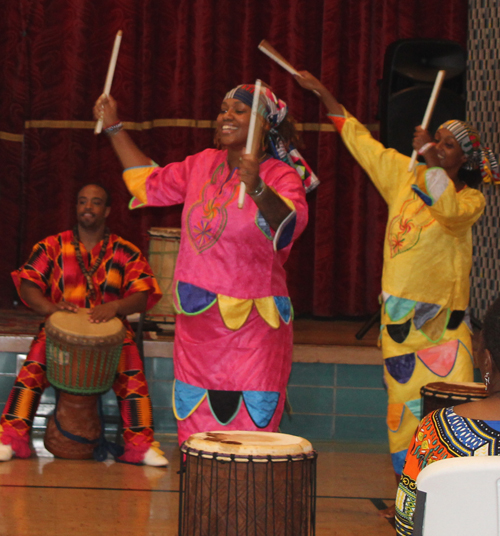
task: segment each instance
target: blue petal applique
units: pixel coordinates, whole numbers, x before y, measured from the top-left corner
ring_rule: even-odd
[[[272,418],[276,409],[280,395],[279,392],[265,391],[243,391],[243,397],[248,413],[257,427],[264,428],[268,425]]]
[[[176,379],[174,385],[174,402],[175,406],[174,408],[176,417],[180,420],[187,418],[196,408],[202,401],[206,394],[206,389],[191,385]]]
[[[291,318],[292,310],[290,297],[274,296],[274,300],[279,313],[283,321],[288,324]]]
[[[292,217],[287,217],[288,221],[282,222],[285,224],[280,226],[277,232],[278,236],[275,237],[275,249],[278,251],[285,248],[291,243],[295,229],[297,219],[295,210]]]
[[[216,294],[204,289],[191,284],[180,281],[177,282],[177,291],[181,308],[184,313],[189,314],[194,314],[199,313],[207,309],[215,303],[217,299]]]
[[[392,462],[394,470],[397,475],[399,475],[402,473],[407,453],[408,449],[406,449],[401,451],[393,453],[391,455]]]
[[[415,306],[416,301],[397,297],[390,295],[385,302],[386,311],[390,318],[392,322],[396,322],[408,315]]]
[[[412,188],[415,192],[422,200],[425,204],[429,206],[433,206],[434,202],[434,200],[427,194],[422,191],[418,186],[412,184]]]
[[[272,236],[271,229],[268,223],[260,211],[260,210],[257,211],[256,220],[256,224],[268,239],[272,239]]]
[[[414,353],[411,353],[384,359],[384,362],[389,373],[395,380],[402,384],[406,383],[411,377],[415,368],[416,360]]]

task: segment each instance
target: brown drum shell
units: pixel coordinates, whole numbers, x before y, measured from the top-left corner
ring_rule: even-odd
[[[172,288],[176,263],[180,246],[181,228],[168,228],[152,227],[148,232],[149,247],[148,252],[148,260],[163,295],[159,302],[151,309],[146,314],[146,319],[158,322],[169,323],[175,323],[176,310],[173,303]]]
[[[285,536],[307,536],[314,533],[314,517],[316,458],[315,452],[290,456],[287,461],[287,456],[238,456],[197,451],[187,447],[185,442],[180,450],[185,454],[182,464],[183,478],[181,485],[183,501],[181,505],[179,535],[186,536],[205,535],[215,536],[243,534]]]
[[[483,384],[470,382],[457,383],[447,382],[434,382],[426,385],[421,388],[420,392],[422,399],[422,417],[435,410],[458,405],[468,402],[477,401],[486,398],[488,395]]]
[[[83,396],[60,392],[57,405],[57,418],[63,430],[92,441],[99,438],[101,431],[101,426],[98,411],[98,395],[91,395]],[[48,422],[44,438],[44,447],[56,457],[68,459],[91,459],[97,443],[87,444],[77,442],[64,436],[58,429],[53,414]]]

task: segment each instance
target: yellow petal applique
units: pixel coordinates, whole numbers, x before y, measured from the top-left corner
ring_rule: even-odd
[[[275,329],[278,329],[280,325],[280,316],[273,297],[269,297],[254,299],[254,302],[258,312],[262,319],[271,327]]]
[[[218,294],[217,296],[219,308],[224,324],[228,329],[237,330],[243,326],[249,315],[253,306],[253,300],[249,299],[239,299]]]
[[[280,197],[291,211],[295,211],[296,210],[293,201],[279,194],[272,188],[271,188],[273,191],[275,193]]]

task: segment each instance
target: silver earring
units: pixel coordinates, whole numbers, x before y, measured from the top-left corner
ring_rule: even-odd
[[[484,377],[485,389],[487,392],[490,382],[490,373],[488,372],[486,372]]]

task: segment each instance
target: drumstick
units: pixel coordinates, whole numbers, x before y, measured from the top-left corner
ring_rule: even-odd
[[[256,79],[255,88],[253,97],[251,113],[246,145],[246,154],[255,154],[258,144],[254,144],[254,138],[260,139],[260,135],[262,128],[262,121],[257,122],[258,116],[258,110],[260,97],[261,83],[261,79]],[[238,208],[243,208],[246,190],[246,185],[244,182],[240,182],[238,202]]]
[[[116,35],[112,52],[105,82],[103,94],[108,96],[110,92],[115,69],[122,36],[122,30],[119,30]],[[99,119],[96,124],[94,132],[95,134],[99,134],[102,130],[103,120]]]
[[[264,38],[258,45],[258,49],[267,55],[286,70],[291,74],[296,76],[302,77],[298,71],[282,56],[267,42]]]
[[[437,100],[446,72],[445,70],[440,70],[437,75],[431,95],[427,106],[421,126],[426,131],[430,123],[430,119],[434,110]],[[413,172],[418,154],[416,150],[413,150],[410,163],[408,169],[409,172]]]
[[[267,55],[286,70],[291,74],[303,78],[303,76],[282,56],[267,42],[267,40],[263,39],[258,46],[258,49]],[[318,96],[320,96],[319,92],[316,90],[311,90]]]

